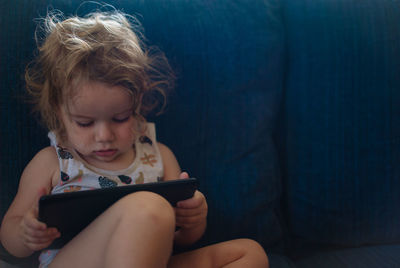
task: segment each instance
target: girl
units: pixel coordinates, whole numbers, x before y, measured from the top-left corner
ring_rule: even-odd
[[[27,87],[43,120],[49,129],[49,136],[52,146],[43,149],[29,162],[22,175],[17,195],[3,219],[1,230],[1,242],[10,253],[18,257],[28,256],[35,251],[41,250],[40,267],[229,267],[268,267],[268,259],[262,247],[252,240],[244,239],[230,241],[171,256],[173,243],[180,245],[190,245],[202,236],[206,226],[207,203],[203,194],[199,191],[190,199],[179,202],[174,209],[162,196],[147,192],[134,193],[123,198],[108,209],[65,246],[58,250],[44,250],[61,234],[54,228],[49,228],[38,220],[38,200],[41,195],[117,186],[188,177],[187,173],[182,173],[174,155],[168,147],[156,141],[155,126],[145,122],[144,115],[158,104],[153,92],[159,92],[164,97],[164,90],[171,85],[169,67],[164,57],[152,56],[144,47],[134,27],[123,13],[115,11],[93,13],[83,18],[73,17],[60,21],[54,16],[48,16],[45,20],[46,39],[39,47],[39,55],[34,65],[27,69],[26,76]],[[165,71],[158,68],[160,60],[165,63]],[[175,226],[181,227],[175,232]]]

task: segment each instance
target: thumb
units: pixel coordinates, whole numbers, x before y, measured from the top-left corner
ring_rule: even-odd
[[[47,194],[47,192],[45,188],[43,187],[38,190],[36,199],[34,203],[33,204],[33,209],[34,215],[37,219],[38,218],[39,206],[39,201],[41,197]]]
[[[179,179],[185,179],[189,178],[189,176],[187,172],[181,172],[180,177],[179,175]]]

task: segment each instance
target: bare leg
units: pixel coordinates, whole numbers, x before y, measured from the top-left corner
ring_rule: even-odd
[[[168,264],[168,268],[184,268],[188,267],[195,268],[218,268],[222,267],[231,268],[241,268],[245,267],[260,268],[268,268],[269,266],[268,258],[262,247],[255,241],[248,239],[237,239],[212,245],[192,251],[172,256]]]
[[[76,268],[83,267],[87,268],[116,267],[120,268],[127,267],[146,267],[151,268],[166,267],[169,258],[172,250],[173,237],[175,225],[175,217],[173,209],[167,201],[161,197],[155,194],[147,192],[140,192],[124,197],[101,215],[84,230],[65,246],[60,251],[50,265],[51,268],[68,267],[72,267]]]

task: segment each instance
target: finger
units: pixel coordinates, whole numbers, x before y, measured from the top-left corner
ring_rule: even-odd
[[[32,239],[49,239],[54,238],[60,236],[60,234],[57,230],[56,228],[49,228],[45,230],[26,229],[25,233],[26,237],[28,237]]]
[[[204,195],[200,192],[196,190],[193,197],[189,199],[181,201],[178,202],[177,205],[178,208],[195,208],[201,206],[205,200]]]
[[[36,219],[38,216],[38,209],[39,211],[38,207],[39,203],[41,197],[47,194],[46,188],[42,187],[38,190],[38,191],[36,199],[33,205],[34,210]]]
[[[41,197],[47,194],[46,189],[43,187],[39,189],[37,193],[35,202],[33,203],[33,207],[38,207],[39,201]]]
[[[51,244],[54,240],[60,236],[58,233],[56,234],[54,234],[42,236],[41,237],[25,236],[23,238],[24,244],[28,247],[35,250],[39,250],[44,248]]]
[[[195,211],[180,211],[176,212],[175,217],[178,219],[183,219],[181,220],[192,218],[199,218],[206,219],[207,217],[207,211],[205,210],[197,210]]]
[[[206,216],[207,212],[207,209],[203,208],[193,209],[189,209],[183,208],[185,209],[179,208],[174,208],[175,211],[175,215],[178,217],[190,217],[205,214]]]
[[[181,179],[185,179],[189,178],[189,176],[187,172],[182,172],[179,177]]]
[[[197,216],[193,217],[177,217],[176,220],[176,225],[183,228],[192,228],[197,226],[205,222],[206,219],[202,216]]]
[[[176,225],[183,224],[198,222],[202,222],[202,221],[206,220],[207,217],[203,214],[197,214],[199,215],[189,216],[177,216],[175,217],[176,221]]]
[[[49,241],[39,243],[33,242],[26,242],[25,245],[29,248],[34,251],[38,251],[48,247],[53,241],[54,240],[47,240]]]
[[[38,230],[43,230],[43,232],[46,228],[46,224],[37,220],[37,217],[35,217],[35,208],[33,207],[24,217],[22,222],[23,226],[29,229]]]
[[[29,236],[25,237],[25,239],[26,243],[37,244],[44,244],[50,242],[51,242],[55,239],[59,237],[60,236],[54,235],[50,236],[34,237]]]
[[[22,221],[21,220],[21,225],[22,233],[26,235],[27,236],[35,237],[50,236],[54,235],[58,233],[58,230],[55,228],[47,228],[46,224],[37,220],[34,216],[34,211],[33,213],[34,208],[32,208],[24,217]]]
[[[49,244],[54,240],[59,237],[60,237],[60,233],[59,232],[55,232],[52,230],[48,230],[50,231],[40,234],[28,235],[24,235],[23,238],[23,240],[25,244],[29,244],[30,246],[35,247],[34,245],[37,244],[38,246],[39,247],[43,245],[44,244]]]
[[[46,188],[42,187],[38,190],[37,194],[36,199],[32,206],[31,213],[31,215],[34,220],[28,222],[32,225],[33,228],[39,228],[43,230],[47,228],[46,224],[41,222],[38,220],[39,210],[39,202],[41,197],[47,194],[47,192]]]

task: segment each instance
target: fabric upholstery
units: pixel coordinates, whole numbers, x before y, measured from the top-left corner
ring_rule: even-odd
[[[362,268],[366,267],[375,268],[392,268],[399,267],[400,259],[400,245],[384,245],[380,246],[368,246],[357,248],[346,249],[330,251],[316,254],[307,258],[305,258],[295,262],[296,267],[301,268],[318,268],[322,267],[327,268],[335,268],[339,267],[344,268]]]
[[[400,74],[400,6],[398,1],[348,0],[327,1],[323,0],[284,1],[284,19],[287,32],[288,62],[285,95],[285,178],[289,226],[295,250],[305,249],[304,243],[315,244],[319,247],[323,244],[329,245],[356,246],[368,243],[388,243],[400,240],[400,211],[397,207],[400,203]]]

